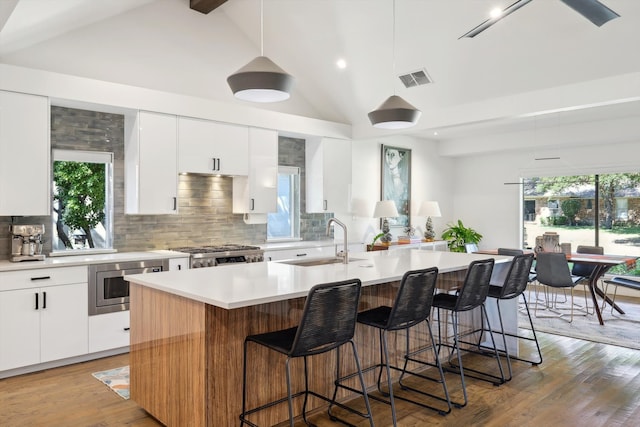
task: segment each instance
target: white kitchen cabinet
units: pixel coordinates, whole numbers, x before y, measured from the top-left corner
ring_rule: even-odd
[[[306,211],[310,213],[320,213],[333,212],[346,213],[350,212],[352,175],[351,174],[351,142],[347,140],[342,140],[327,138],[306,139]]]
[[[144,111],[139,111],[134,119],[127,118],[125,145],[125,214],[177,214],[177,193],[178,183],[177,160],[177,116]]]
[[[248,158],[249,132],[247,127],[227,124],[206,120],[184,117],[178,117],[178,170],[182,173],[193,173],[231,175],[248,175]]]
[[[183,258],[173,258],[169,259],[169,271],[175,271],[186,270],[190,268],[189,263],[189,257],[185,257]]]
[[[0,371],[87,354],[88,350],[88,303],[87,267],[65,267],[63,268],[38,269],[0,273]]]
[[[104,314],[89,316],[89,353],[104,351],[130,346],[130,311],[122,311]]]
[[[4,91],[0,91],[0,216],[47,216],[51,214],[50,154],[50,119],[48,98],[34,95]]]
[[[278,136],[277,131],[257,128],[249,128],[249,137],[248,176],[233,176],[233,213],[271,213],[277,211],[277,203]]]

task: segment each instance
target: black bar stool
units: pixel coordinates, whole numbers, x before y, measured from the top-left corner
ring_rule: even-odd
[[[375,395],[369,395],[369,398],[389,404],[392,412],[393,425],[397,426],[395,399],[406,401],[438,412],[442,415],[448,414],[451,410],[451,405],[442,367],[439,360],[435,342],[431,329],[429,319],[434,295],[438,269],[434,268],[409,271],[404,274],[392,307],[382,306],[358,313],[357,322],[379,329],[380,345],[380,363],[363,369],[363,373],[379,368],[377,383],[378,391],[384,396],[388,397],[388,400]],[[404,330],[406,334],[406,347],[404,357],[404,364],[402,368],[390,364],[388,348],[387,333]],[[439,408],[396,394],[393,389],[391,374],[392,369],[401,372],[399,383],[401,389],[415,392],[446,403],[446,408]],[[439,396],[416,389],[403,383],[403,379],[407,374],[442,384],[443,390],[443,396]],[[423,322],[427,324],[431,345],[415,350],[410,350],[409,329]],[[410,361],[438,368],[439,378],[433,378],[417,372],[406,370]],[[418,354],[429,349],[433,350],[434,363],[415,358]],[[357,374],[352,374],[339,379],[339,386],[354,392],[360,392],[341,383]],[[382,390],[382,379],[383,371],[386,372],[388,390]]]
[[[512,260],[509,269],[502,286],[490,285],[489,287],[488,298],[495,298],[501,329],[492,333],[502,335],[502,339],[509,375],[506,379],[508,382],[512,377],[512,372],[511,359],[523,361],[530,363],[535,366],[542,363],[542,355],[526,299],[524,293],[529,282],[530,271],[534,258],[533,254],[522,254],[514,256]],[[521,296],[524,298],[524,304],[528,317],[533,337],[525,336],[505,331],[500,305],[501,301],[517,298]],[[538,355],[538,359],[529,359],[511,355],[508,350],[506,339],[507,336],[529,341],[534,341],[536,345]],[[481,343],[485,332],[490,332],[484,325],[483,327],[477,344],[483,355],[482,349],[492,349]]]
[[[495,385],[500,385],[506,381],[497,349],[493,339],[493,354],[498,364],[499,376],[492,376],[480,371],[463,367],[461,354],[460,341],[458,314],[481,306],[481,313],[492,336],[491,328],[484,303],[488,294],[494,263],[494,258],[484,260],[473,261],[469,265],[464,282],[456,294],[439,293],[434,296],[433,306],[438,309],[438,351],[443,347],[450,348],[449,362],[454,369],[446,369],[460,375],[463,394],[463,403],[453,403],[457,407],[465,407],[468,401],[465,382],[465,370],[482,376],[467,374],[469,376],[491,382]],[[454,343],[442,343],[442,327],[443,321],[440,310],[445,310],[451,313]],[[454,351],[456,352],[458,365],[454,365],[451,360]]]
[[[351,426],[348,422],[340,420],[331,413],[331,407],[335,405],[368,419],[372,427],[374,426],[368,397],[365,390],[364,381],[356,348],[353,338],[360,295],[361,282],[358,278],[350,280],[316,285],[309,292],[303,310],[302,316],[298,326],[282,330],[247,336],[244,345],[243,382],[243,396],[242,411],[240,415],[241,425],[258,426],[246,419],[248,415],[284,402],[288,402],[290,426],[294,427],[293,398],[304,395],[302,414],[305,424],[310,425],[306,417],[306,406],[309,395],[313,395],[330,403],[328,412],[332,420],[337,420]],[[337,390],[337,384],[331,399],[309,389],[308,379],[307,358],[336,349],[336,380],[339,375],[339,347],[347,343],[351,344],[367,412],[363,413],[335,401]],[[287,396],[252,409],[246,409],[247,383],[247,349],[250,342],[261,345],[287,356],[285,363],[287,387]],[[304,360],[304,376],[305,390],[292,394],[291,383],[290,360],[302,356]]]

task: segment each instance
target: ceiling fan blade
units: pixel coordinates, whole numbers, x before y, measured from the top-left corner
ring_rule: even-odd
[[[582,15],[590,21],[599,27],[610,20],[611,20],[621,16],[597,0],[560,0],[564,3]]]
[[[459,39],[466,37],[471,39],[503,18],[514,12],[522,7],[533,0],[518,0],[503,10],[499,16],[489,19],[485,21],[460,37]]]

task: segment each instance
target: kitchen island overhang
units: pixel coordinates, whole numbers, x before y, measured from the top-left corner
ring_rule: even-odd
[[[409,249],[389,252],[373,252],[352,254],[357,260],[349,263],[305,267],[276,262],[256,263],[144,275],[125,276],[131,283],[131,398],[165,425],[235,425],[241,410],[242,354],[244,338],[248,335],[295,326],[299,321],[305,297],[315,284],[359,278],[363,284],[360,310],[392,303],[399,280],[406,271],[436,266],[440,269],[437,287],[441,290],[455,289],[463,280],[468,264],[473,260],[495,258],[497,264],[510,261],[510,257],[426,251]],[[285,394],[283,372],[272,368],[278,365],[278,355],[257,351],[252,361],[254,380],[266,386],[254,396],[250,396],[249,406]],[[327,355],[313,366],[323,367],[312,371],[312,382],[320,393],[332,393],[335,357]],[[378,357],[375,334],[358,327],[355,340],[364,366],[375,363]],[[287,419],[286,408],[276,408],[258,416],[258,425],[272,425]],[[343,369],[347,372],[355,368],[346,363]],[[297,377],[293,387],[302,387]],[[410,337],[418,344],[420,336]],[[352,397],[342,393],[342,400]]]

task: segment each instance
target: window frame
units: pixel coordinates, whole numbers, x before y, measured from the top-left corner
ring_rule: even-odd
[[[273,215],[277,215],[277,212],[267,214],[267,241],[270,242],[297,241],[301,240],[300,233],[300,220],[301,214],[300,210],[301,190],[300,176],[301,172],[299,167],[291,166],[278,166],[278,183],[281,175],[287,175],[291,177],[296,177],[296,185],[295,194],[292,195],[291,199],[293,204],[289,218],[291,225],[290,230],[291,232],[289,236],[285,237],[269,237],[269,218]]]
[[[54,212],[55,202],[52,200],[51,206],[52,242],[52,250],[49,256],[61,256],[91,253],[111,253],[117,251],[113,248],[114,236],[113,228],[114,216],[114,207],[115,203],[114,196],[114,152],[76,150],[62,149],[53,149],[51,159],[51,171],[52,199],[54,194],[54,179],[53,174],[54,166],[56,161],[67,161],[89,163],[99,163],[105,165],[105,219],[103,224],[105,231],[105,242],[104,247],[98,248],[74,249],[67,248],[61,249],[56,247],[57,245],[53,242],[58,240],[56,225],[57,214]]]

